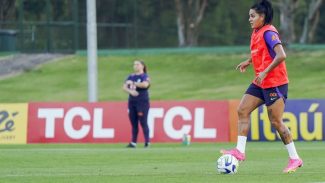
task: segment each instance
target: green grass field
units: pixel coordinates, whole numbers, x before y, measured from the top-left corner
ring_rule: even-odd
[[[287,182],[300,183],[325,182],[325,146],[324,142],[296,142],[297,149],[304,161],[304,166],[292,174],[283,174],[282,170],[285,166],[287,162],[287,152],[281,142],[249,142],[247,145],[247,160],[240,164],[237,175],[225,175],[217,174],[216,169],[216,160],[219,155],[218,151],[222,148],[229,148],[235,146],[232,144],[208,143],[192,144],[188,147],[181,144],[154,144],[150,149],[145,149],[141,146],[136,149],[129,149],[125,148],[125,144],[92,144],[54,145],[50,144],[44,145],[4,145],[0,146],[0,182],[4,182],[8,183],[15,182],[36,183],[34,182],[51,183],[64,182],[71,183],[90,182],[129,183],[136,182],[175,183],[182,182],[186,183],[209,182]]]
[[[126,94],[121,90],[121,86],[128,74],[132,72],[132,66],[134,58],[141,58],[145,60],[149,68],[149,74],[152,80],[152,85],[150,92],[152,100],[207,100],[230,99],[240,99],[253,78],[252,67],[247,73],[242,74],[235,70],[235,66],[245,59],[248,55],[240,54],[186,53],[182,54],[179,53],[175,54],[139,54],[135,56],[129,55],[100,56],[98,60],[98,95],[99,101],[112,101],[127,100]],[[13,102],[48,101],[87,101],[87,61],[85,56],[72,56],[67,58],[41,66],[41,67],[15,77],[0,80],[0,103]],[[325,98],[325,92],[319,92],[325,90],[324,80],[325,72],[325,51],[311,51],[309,52],[289,52],[287,62],[290,82],[289,87],[289,98]]]

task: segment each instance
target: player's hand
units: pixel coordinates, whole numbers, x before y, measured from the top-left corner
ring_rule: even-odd
[[[131,96],[136,97],[140,94],[135,90],[130,90],[129,92]]]
[[[259,85],[261,85],[263,81],[266,76],[266,73],[264,72],[260,72],[256,78],[255,77],[255,82]]]
[[[241,62],[238,66],[237,64],[236,70],[240,69],[238,70],[243,73],[244,72],[246,72],[246,68],[250,65],[250,61],[249,60],[245,60],[247,61]]]
[[[125,82],[127,86],[130,90],[135,90],[136,88],[135,82],[131,81],[132,80],[128,80]]]

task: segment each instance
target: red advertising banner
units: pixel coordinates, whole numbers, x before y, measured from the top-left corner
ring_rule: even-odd
[[[129,142],[131,137],[131,126],[128,117],[127,106],[127,102],[105,102],[101,103],[30,103],[28,111],[28,128],[27,143],[93,143],[116,142]],[[229,141],[229,122],[228,101],[188,101],[186,102],[152,102],[148,117],[148,121],[150,132],[150,137],[152,142],[180,142],[184,134],[190,134],[193,142],[225,142]],[[141,129],[139,132],[139,142],[143,141],[143,135]]]

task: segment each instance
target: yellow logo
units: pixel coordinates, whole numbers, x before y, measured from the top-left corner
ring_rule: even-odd
[[[28,104],[0,104],[0,144],[26,144],[27,134],[27,122]]]
[[[272,41],[278,40],[278,37],[276,35],[272,35]]]

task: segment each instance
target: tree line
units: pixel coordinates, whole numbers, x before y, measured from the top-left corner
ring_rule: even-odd
[[[98,43],[100,48],[151,47],[183,47],[206,46],[235,45],[244,45],[249,44],[251,29],[248,22],[248,12],[252,4],[256,2],[255,0],[97,0]],[[311,44],[321,44],[325,42],[325,20],[325,5],[324,0],[271,0],[274,7],[274,19],[273,23],[279,30],[283,43],[289,45],[294,43]],[[78,21],[78,26],[80,30],[80,39],[79,48],[85,48],[86,0],[1,0],[0,3],[0,29],[5,29],[9,27],[6,22],[19,22],[19,10],[23,10],[24,14],[24,18],[23,22],[32,22],[43,21],[49,19],[49,13],[51,21]],[[62,32],[59,36],[64,41],[69,40],[72,34],[62,35]],[[41,35],[43,29],[36,27]],[[52,37],[59,33],[53,30]],[[72,15],[75,10],[77,13],[77,18]],[[77,7],[73,7],[77,2]]]

